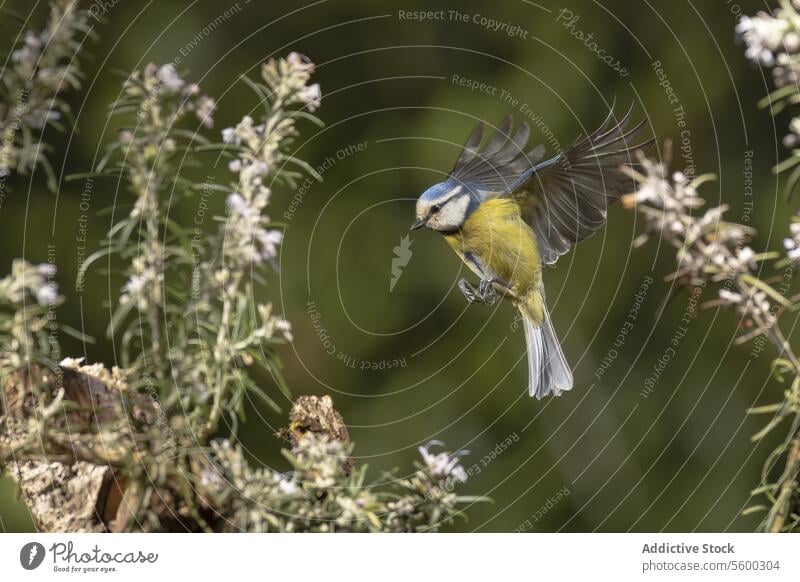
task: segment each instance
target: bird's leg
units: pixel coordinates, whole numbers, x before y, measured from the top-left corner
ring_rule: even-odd
[[[491,305],[495,303],[499,296],[495,287],[495,285],[502,287],[504,292],[511,292],[511,287],[509,283],[497,277],[489,277],[481,280],[479,284],[479,292],[484,303]]]
[[[473,285],[463,278],[458,281],[458,286],[460,290],[467,300],[471,303],[484,303],[483,299]]]

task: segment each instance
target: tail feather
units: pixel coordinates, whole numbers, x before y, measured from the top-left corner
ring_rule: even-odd
[[[544,344],[543,335],[541,327],[535,325],[527,318],[523,314],[523,319],[527,351],[527,355],[529,375],[529,396],[536,396],[538,400],[547,393],[538,392],[544,387],[542,366],[544,361]]]
[[[527,350],[529,374],[529,394],[539,399],[549,395],[559,396],[564,391],[570,390],[573,386],[573,376],[554,331],[550,317],[545,305],[543,310],[544,316],[541,325],[536,325],[523,313],[523,319]]]

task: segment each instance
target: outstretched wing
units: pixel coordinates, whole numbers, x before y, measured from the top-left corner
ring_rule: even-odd
[[[523,174],[510,193],[518,202],[524,219],[536,232],[541,260],[546,264],[552,264],[574,244],[590,236],[605,223],[608,206],[614,202],[623,194],[634,191],[633,179],[620,170],[620,165],[639,166],[635,150],[650,148],[654,139],[633,145],[644,125],[644,120],[627,130],[633,107],[628,111],[618,122],[614,121],[613,110],[596,131],[578,140],[563,153],[529,169],[528,175]]]
[[[470,134],[449,177],[459,183],[467,184],[485,192],[500,193],[509,193],[513,185],[517,183],[522,175],[533,167],[544,156],[544,147],[540,145],[529,152],[525,151],[530,133],[529,127],[525,122],[512,134],[513,119],[508,115],[500,124],[485,146],[480,148],[484,130],[484,123],[479,123]]]

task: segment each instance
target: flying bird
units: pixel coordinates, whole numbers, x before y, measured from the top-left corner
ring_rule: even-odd
[[[589,237],[605,224],[608,206],[634,189],[633,179],[620,169],[623,165],[638,167],[635,150],[650,148],[654,139],[635,144],[645,120],[629,128],[633,107],[618,121],[612,111],[597,130],[576,140],[568,149],[542,162],[545,150],[542,144],[528,151],[529,126],[524,123],[512,132],[514,124],[511,115],[505,118],[482,149],[484,126],[480,122],[471,133],[446,180],[427,189],[416,202],[416,218],[410,230],[425,227],[440,232],[452,248],[479,278],[477,287],[462,278],[458,287],[469,302],[492,304],[499,298],[509,299],[520,312],[525,333],[529,376],[528,393],[539,399],[551,394],[557,396],[573,387],[573,376],[556,336],[546,304],[541,272],[542,266],[553,264],[575,244]]]

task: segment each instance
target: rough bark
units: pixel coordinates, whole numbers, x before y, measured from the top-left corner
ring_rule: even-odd
[[[100,365],[84,366],[70,361],[60,375],[37,369],[8,376],[3,383],[4,416],[0,416],[0,459],[6,470],[19,484],[22,498],[28,507],[38,530],[46,532],[109,532],[148,528],[140,521],[143,508],[157,517],[160,531],[181,531],[212,530],[225,519],[208,501],[212,496],[203,489],[203,474],[211,469],[204,455],[195,456],[187,470],[194,474],[190,491],[193,500],[186,501],[187,482],[168,478],[154,492],[125,476],[125,469],[137,464],[145,450],[155,457],[156,465],[173,462],[163,447],[166,437],[159,433],[167,421],[160,412],[157,400],[128,389],[125,374],[120,370],[108,370]],[[349,436],[341,415],[335,410],[330,397],[301,396],[296,400],[290,415],[290,425],[278,433],[295,447],[307,434],[322,434],[349,443]]]
[[[124,375],[118,370],[109,371],[101,366],[80,366],[75,362],[74,368],[66,367],[58,374],[38,368],[10,375],[3,383],[4,416],[0,418],[0,457],[9,473],[19,484],[22,498],[28,506],[36,526],[41,531],[78,532],[105,532],[116,515],[121,500],[121,483],[115,471],[129,455],[138,433],[149,430],[156,415],[157,404],[146,396],[128,393]],[[51,402],[43,415],[38,402]]]
[[[14,464],[11,473],[19,483],[22,497],[27,504],[38,530],[49,532],[102,532],[106,529],[100,515],[105,511],[103,501],[106,481],[110,472],[109,468],[85,462],[76,462],[72,464],[26,461]]]

